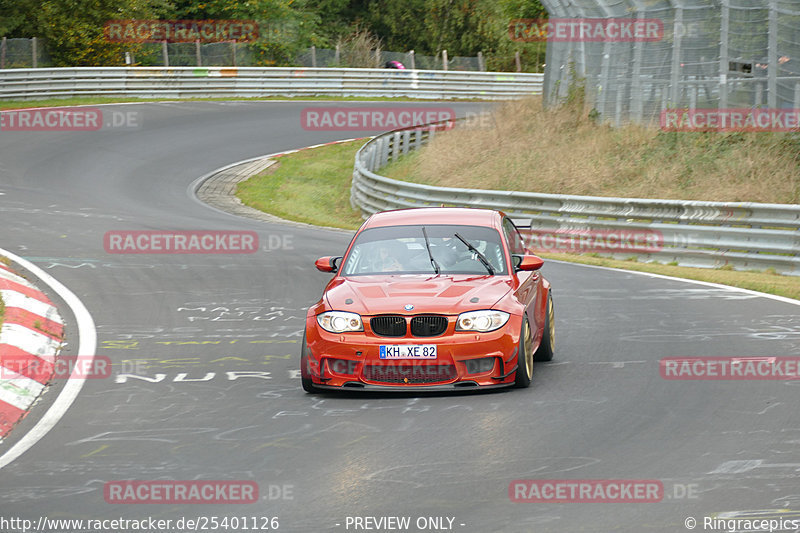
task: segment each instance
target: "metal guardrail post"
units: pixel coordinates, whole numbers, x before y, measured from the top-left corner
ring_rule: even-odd
[[[642,89],[641,70],[643,57],[643,45],[633,46],[632,80],[631,87],[631,102],[629,118],[636,123],[641,123],[643,118],[644,108]],[[645,14],[642,10],[636,15],[640,23],[644,24]],[[618,93],[620,92],[618,87]]]
[[[368,169],[373,171],[379,168],[377,159],[379,154],[379,144],[377,143],[371,147],[369,155],[369,165]]]
[[[674,8],[675,12],[673,32],[673,40],[670,80],[670,87],[671,89],[670,102],[673,107],[677,107],[680,102],[680,86],[679,82],[682,78],[681,65],[681,60],[683,32],[683,6],[678,2]]]
[[[769,0],[768,5],[769,9],[768,36],[768,47],[767,54],[768,58],[767,71],[767,89],[768,93],[767,98],[767,104],[770,109],[775,109],[777,106],[777,73],[779,68],[777,47],[778,33],[778,6],[776,0]]]
[[[388,137],[382,137],[380,145],[380,149],[379,168],[387,165],[389,161],[389,154],[390,148],[389,141]]]
[[[729,0],[721,0],[721,22],[720,33],[719,86],[720,97],[719,98],[719,109],[725,109],[728,105],[728,79],[729,63],[728,50],[730,17],[730,13]]]
[[[393,161],[397,159],[401,155],[400,151],[401,143],[401,138],[402,132],[395,132],[392,140],[393,144],[391,153],[389,155],[389,161]]]

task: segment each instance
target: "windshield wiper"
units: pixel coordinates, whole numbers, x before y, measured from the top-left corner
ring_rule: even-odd
[[[485,256],[476,248],[468,241],[462,237],[459,233],[455,233],[454,236],[464,243],[470,251],[474,253],[487,270],[490,275],[494,275],[495,271]]]
[[[428,254],[435,273],[438,275],[440,271],[439,266],[433,257],[430,247],[430,245],[426,230],[424,226],[422,228],[422,232],[425,239],[425,243]]]

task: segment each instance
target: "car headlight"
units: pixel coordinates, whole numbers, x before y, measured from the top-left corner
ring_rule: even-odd
[[[456,326],[456,331],[470,331],[487,332],[495,330],[501,327],[508,321],[510,314],[502,311],[490,310],[481,310],[462,313],[458,316]]]
[[[317,321],[320,326],[327,331],[334,333],[341,333],[349,331],[363,331],[363,323],[360,315],[355,313],[338,311],[329,311],[317,315]]]

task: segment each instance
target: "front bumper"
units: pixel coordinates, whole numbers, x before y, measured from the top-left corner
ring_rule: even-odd
[[[336,334],[325,331],[317,324],[315,316],[309,315],[306,324],[307,360],[304,374],[311,379],[314,386],[320,388],[371,391],[398,391],[409,390],[448,391],[505,387],[514,384],[517,364],[517,350],[521,328],[521,317],[512,315],[502,328],[488,333],[455,332],[455,317],[452,317],[445,334],[434,337],[384,337],[375,335],[367,328],[366,332]],[[380,345],[436,344],[437,348],[437,359],[379,359]]]
[[[502,388],[507,388],[514,385],[513,381],[508,383],[485,385],[479,385],[473,381],[465,380],[449,384],[411,385],[396,386],[398,385],[377,385],[354,381],[347,382],[340,386],[333,386],[314,383],[314,386],[319,389],[336,390],[343,390],[361,392],[437,392],[464,392],[472,390],[484,390]]]

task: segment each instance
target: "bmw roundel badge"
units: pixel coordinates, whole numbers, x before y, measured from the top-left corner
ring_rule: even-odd
[[[404,307],[404,308],[406,311],[410,311],[414,309],[414,305],[410,304],[406,304]]]

